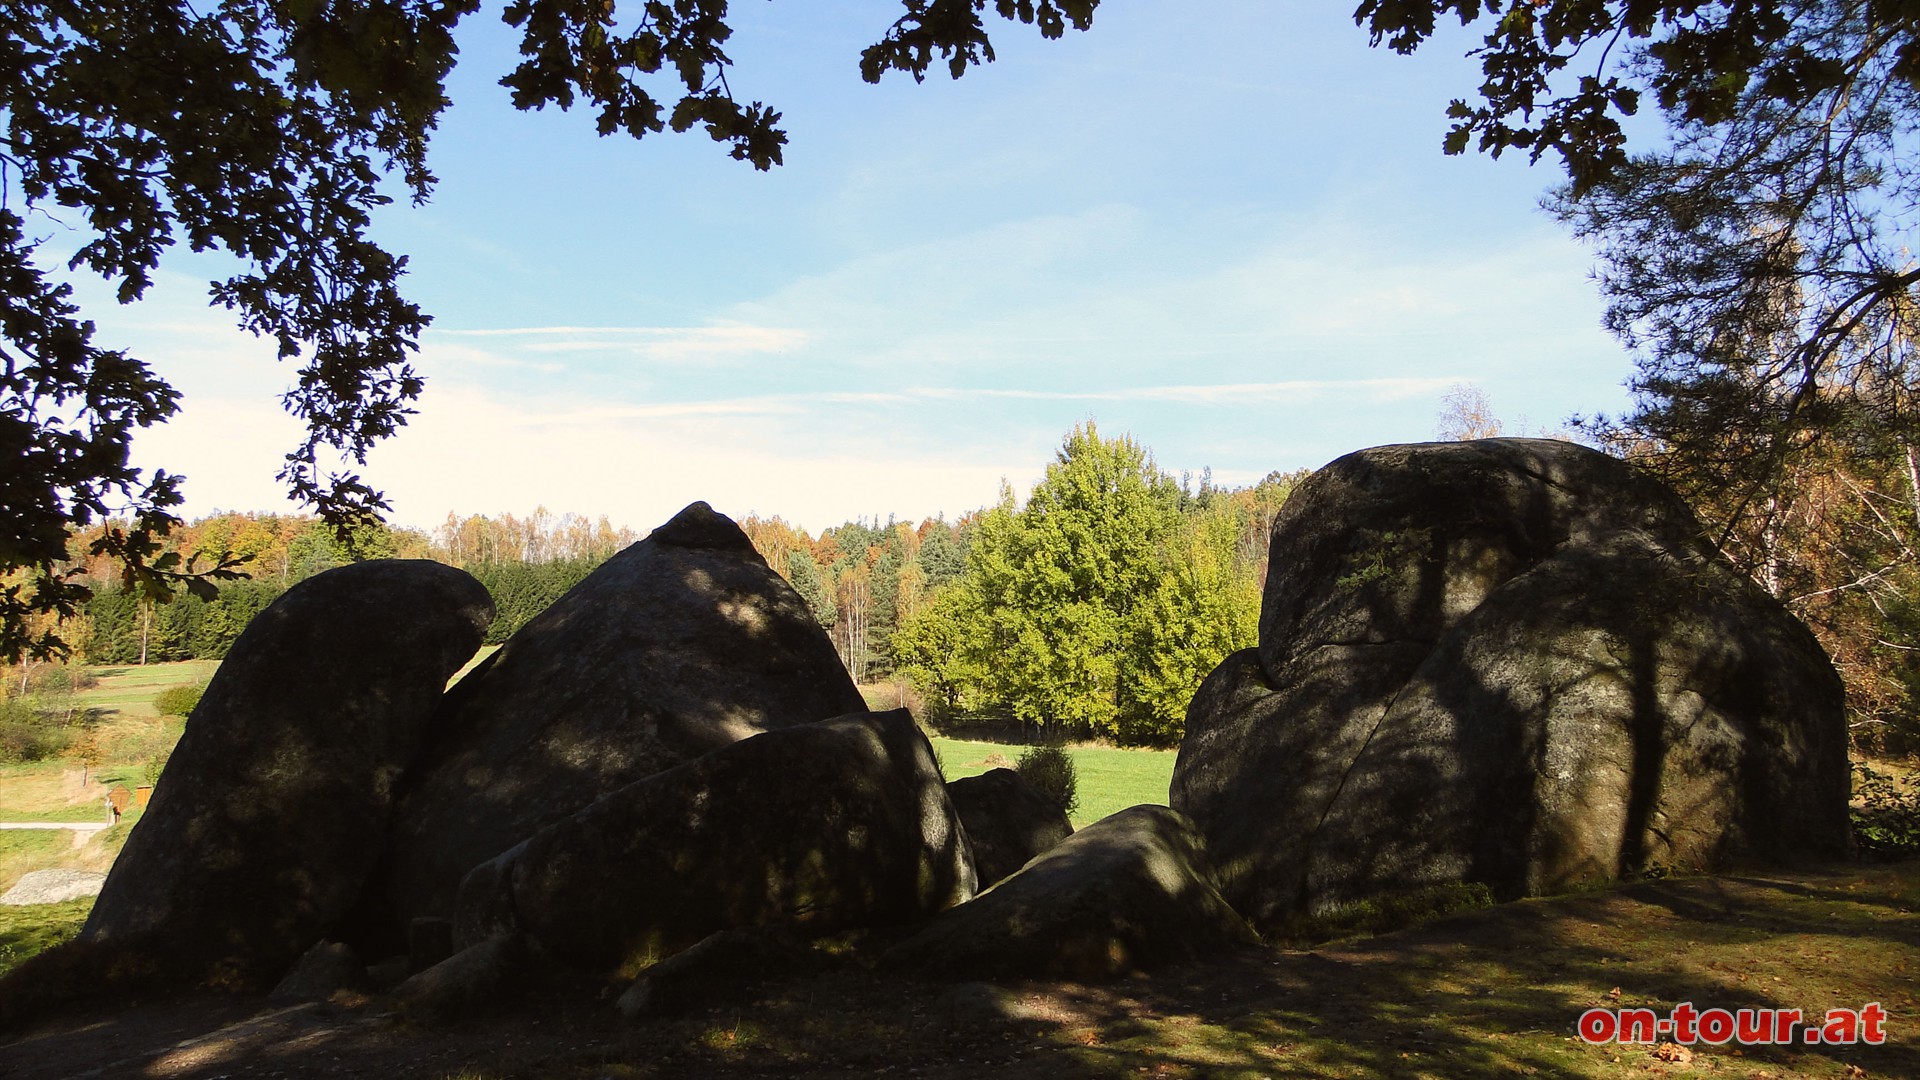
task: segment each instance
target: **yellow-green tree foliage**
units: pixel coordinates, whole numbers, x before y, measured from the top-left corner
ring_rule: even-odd
[[[1229,652],[1254,644],[1265,561],[1265,532],[1291,478],[1275,475],[1252,489],[1222,492],[1203,479],[1197,491],[1161,472],[1146,449],[1129,437],[1104,439],[1090,422],[1072,431],[1023,507],[1016,507],[1011,489],[979,520],[961,576],[936,590],[893,637],[895,656],[933,706],[954,714],[1005,717],[1057,731],[1098,735],[1126,743],[1171,744],[1181,735],[1186,706],[1198,684]]]

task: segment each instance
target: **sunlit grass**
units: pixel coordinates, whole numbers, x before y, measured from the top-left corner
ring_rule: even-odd
[[[146,665],[110,665],[90,668],[97,681],[95,686],[76,692],[78,707],[150,720],[159,718],[152,701],[160,691],[175,686],[205,684],[219,665],[218,660],[194,660]]]
[[[91,897],[54,904],[11,906],[0,906],[0,976],[17,964],[36,954],[74,937],[79,933],[93,904]]]
[[[464,677],[482,662],[502,647],[496,644],[487,644],[482,646],[454,675],[449,678],[448,684],[449,688]]]
[[[74,705],[99,752],[95,764],[87,767],[75,758],[0,767],[0,822],[105,822],[105,795],[113,786],[140,787],[152,782],[156,762],[169,752],[183,731],[179,718],[159,716],[152,699],[167,687],[204,684],[218,665],[214,660],[148,665],[112,665],[90,668],[96,685],[75,692]],[[64,868],[104,872],[109,869],[142,809],[135,803],[113,828],[91,832],[60,830],[0,830],[0,891],[10,887],[32,870]]]
[[[1166,804],[1176,752],[1102,747],[1066,747],[1075,764],[1080,805],[1070,817],[1076,829],[1125,808],[1143,803]],[[934,736],[932,741],[949,781],[979,774],[1001,765],[1017,762],[1025,746],[969,741]]]

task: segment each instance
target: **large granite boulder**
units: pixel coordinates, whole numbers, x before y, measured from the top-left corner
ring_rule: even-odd
[[[914,921],[966,900],[975,891],[971,855],[929,744],[907,711],[852,715],[757,735],[620,789],[474,870],[458,891],[457,946],[520,933],[571,967],[634,972],[723,929],[788,923],[809,933]]]
[[[1138,805],[1109,816],[1082,829],[975,899],[941,914],[922,931],[891,949],[882,959],[888,967],[938,979],[1108,979],[1188,961],[1258,942],[1256,935],[1217,891],[1201,837],[1187,818],[1163,805]]]
[[[969,836],[979,888],[983,889],[1013,874],[1030,860],[1055,846],[1074,831],[1058,802],[1009,768],[996,768],[980,775],[953,780],[947,785],[950,798]]]
[[[253,620],[237,640],[192,713],[147,809],[114,864],[83,931],[85,942],[153,950],[177,976],[257,981],[276,978],[351,909],[376,866],[398,779],[416,755],[447,680],[477,649],[494,611],[486,589],[463,571],[429,561],[381,560],[338,567],[295,585]]]
[[[1661,869],[1696,870],[1747,860],[1790,861],[1840,854],[1848,848],[1848,771],[1841,682],[1807,628],[1714,553],[1688,507],[1623,462],[1567,442],[1503,439],[1378,447],[1342,457],[1309,478],[1291,495],[1274,526],[1258,647],[1230,656],[1205,682],[1190,707],[1170,800],[1198,823],[1223,874],[1223,892],[1259,926],[1381,895],[1470,880],[1506,899]]]
[[[431,752],[410,777],[396,820],[387,888],[391,922],[451,914],[454,893],[467,871],[612,791],[758,733],[866,709],[864,702],[804,600],[764,562],[735,523],[696,502],[640,542],[617,554],[525,627],[451,690],[435,722]]]

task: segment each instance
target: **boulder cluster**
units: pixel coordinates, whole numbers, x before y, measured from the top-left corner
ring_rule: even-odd
[[[751,955],[764,967],[823,935],[881,929],[908,939],[1070,836],[1061,807],[1008,769],[948,785],[928,740],[907,711],[870,712],[802,597],[770,570],[735,523],[698,502],[604,565],[448,688],[479,646],[493,609],[485,589],[462,571],[432,562],[391,560],[343,566],[298,584],[247,629],[211,683],[88,920],[78,946],[112,969],[160,972],[162,981],[271,986],[282,1001],[386,985],[398,1006],[422,1017],[460,1015],[510,992],[531,964],[637,980],[621,1007],[635,1013],[665,1008],[711,968]],[[1083,967],[1084,945],[1063,958],[1029,957],[1032,974]],[[1192,826],[1180,822],[1167,844],[1191,844]]]
[[[712,983],[807,967],[822,935],[879,933],[883,968],[936,978],[1109,978],[1241,947],[1298,919],[1392,896],[1476,883],[1504,900],[1641,874],[1826,857],[1846,851],[1848,773],[1839,679],[1806,628],[1718,557],[1684,504],[1619,461],[1563,442],[1491,440],[1374,448],[1338,459],[1299,486],[1275,523],[1257,647],[1230,656],[1196,691],[1167,806],[1135,806],[1073,833],[1059,807],[1008,769],[947,784],[928,740],[906,711],[869,712],[806,602],[767,566],[735,523],[698,502],[608,562],[448,689],[479,645],[493,608],[485,590],[461,570],[418,560],[357,563],[303,581],[253,622],[213,679],[76,946],[183,981],[273,986],[282,1001],[382,985],[416,1016],[461,1015],[508,992],[532,964],[626,981],[619,1009],[634,1016],[698,999]]]

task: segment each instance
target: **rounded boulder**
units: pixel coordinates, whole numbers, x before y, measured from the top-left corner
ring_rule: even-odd
[[[88,941],[154,951],[180,977],[251,981],[276,978],[352,909],[376,865],[392,811],[397,780],[415,757],[448,679],[477,650],[494,610],[485,588],[459,569],[428,561],[378,560],[339,567],[298,583],[257,616],[239,636],[193,711],[147,806],[111,870],[81,936]]]
[[[1840,680],[1810,631],[1716,553],[1687,506],[1627,463],[1565,441],[1498,439],[1379,447],[1342,457],[1309,478],[1291,496],[1274,524],[1258,647],[1229,656],[1196,693],[1173,778],[1172,804],[1194,818],[1225,873],[1222,890],[1256,925],[1437,885],[1478,881],[1503,900],[1649,873],[1707,870],[1745,862],[1795,862],[1844,854],[1849,846],[1847,739]]]

